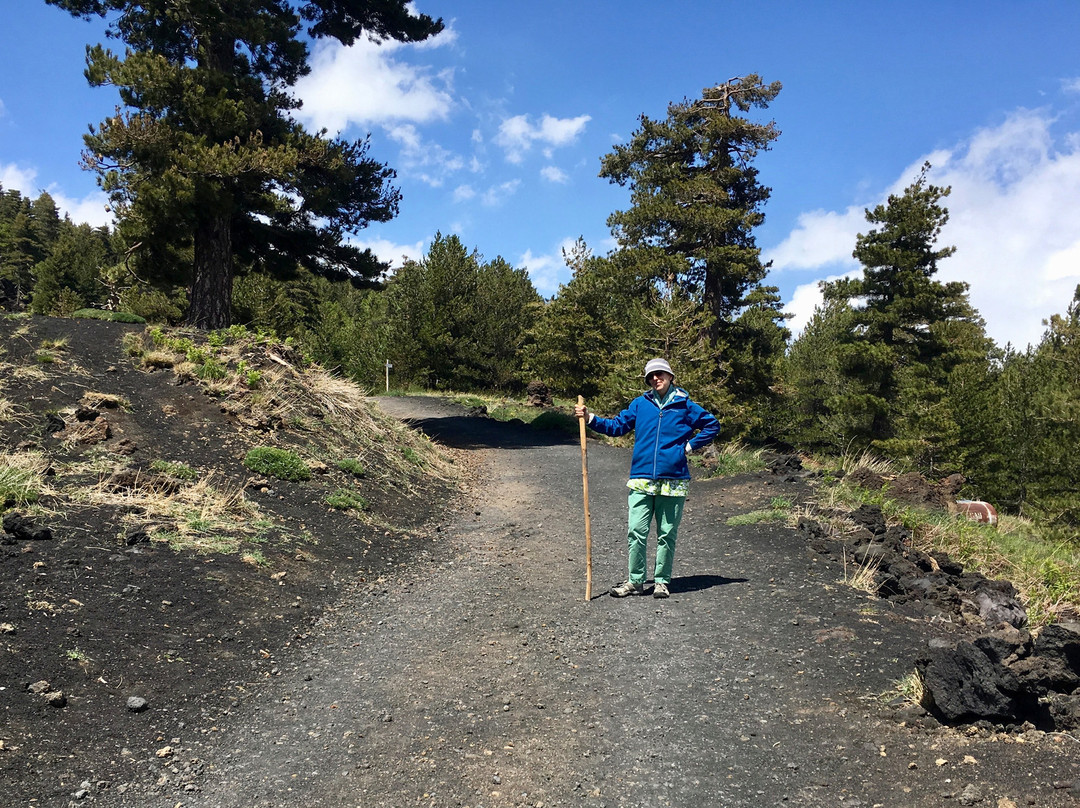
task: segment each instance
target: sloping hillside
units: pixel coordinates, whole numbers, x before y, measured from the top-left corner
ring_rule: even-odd
[[[236,332],[230,336],[168,333],[100,321],[41,318],[0,318],[0,488],[7,530],[0,533],[0,789],[8,800],[70,796],[74,778],[113,779],[123,767],[127,748],[166,744],[177,726],[196,719],[206,726],[244,700],[251,687],[275,675],[278,657],[289,645],[300,644],[344,580],[374,576],[415,556],[438,551],[429,535],[412,531],[446,507],[454,494],[450,456],[365,403],[362,391],[308,364],[290,347]],[[244,464],[249,451],[266,447],[289,451],[300,462],[286,480]],[[153,710],[135,720],[141,701],[145,701]]]

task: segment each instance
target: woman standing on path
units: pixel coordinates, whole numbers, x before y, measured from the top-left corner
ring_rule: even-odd
[[[719,431],[719,421],[690,398],[686,391],[672,385],[674,375],[666,359],[654,358],[646,364],[644,374],[649,390],[636,398],[614,419],[598,417],[581,404],[575,407],[575,416],[585,418],[591,428],[613,438],[636,431],[628,485],[628,580],[611,588],[610,594],[615,597],[644,594],[647,542],[653,518],[658,526],[653,597],[668,598],[677,533],[689,487],[690,474],[686,456],[710,443]]]

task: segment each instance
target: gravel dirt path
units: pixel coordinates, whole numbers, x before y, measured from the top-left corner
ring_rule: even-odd
[[[807,497],[808,485],[763,475],[694,482],[681,535],[670,599],[609,598],[605,590],[625,575],[625,480],[629,451],[591,442],[589,454],[595,598],[584,603],[585,569],[579,446],[573,438],[477,417],[435,398],[382,399],[382,407],[457,450],[475,477],[469,497],[427,528],[436,539],[432,549],[375,581],[357,581],[312,631],[314,637],[257,693],[212,727],[180,727],[158,771],[157,797],[142,788],[104,790],[92,797],[96,805],[231,808],[266,806],[466,806],[478,808],[509,806],[803,806],[1072,805],[1071,783],[1080,776],[1076,741],[1035,732],[1013,735],[941,727],[917,711],[887,704],[926,640],[950,632],[840,584],[843,571],[813,553],[796,531],[778,524],[730,527],[728,517],[760,507],[775,495]]]

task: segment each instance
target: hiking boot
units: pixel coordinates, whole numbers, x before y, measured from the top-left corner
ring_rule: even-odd
[[[654,585],[653,594],[653,598],[669,598],[669,588],[667,584],[658,582]]]
[[[611,596],[620,598],[632,595],[640,595],[644,594],[644,589],[643,584],[638,583],[634,583],[629,580],[612,587],[609,591]]]

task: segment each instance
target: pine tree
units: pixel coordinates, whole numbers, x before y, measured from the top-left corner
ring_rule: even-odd
[[[1075,527],[1080,524],[1080,503],[1076,495],[1077,481],[1080,477],[1080,456],[1076,453],[1080,442],[1080,285],[1065,313],[1053,315],[1047,323],[1047,330],[1033,357],[1032,364],[1033,377],[1028,381],[1032,389],[1034,416],[1032,426],[1037,438],[1034,448],[1037,477],[1032,480],[1026,499],[1031,506],[1050,521]]]
[[[465,390],[486,390],[519,386],[522,363],[521,347],[535,317],[540,300],[526,272],[512,267],[500,257],[487,264],[476,250],[469,252],[457,236],[437,234],[423,260],[406,262],[387,283],[388,354],[400,379],[437,388]]]
[[[940,261],[954,253],[954,247],[936,247],[936,241],[949,216],[941,202],[951,190],[928,183],[929,164],[925,164],[916,180],[900,195],[890,195],[887,203],[867,211],[867,220],[878,227],[858,236],[853,254],[864,267],[862,278],[844,279],[824,286],[827,299],[849,303],[857,300],[841,351],[841,365],[848,382],[838,407],[850,418],[851,439],[894,457],[904,458],[928,470],[940,465],[942,456],[955,451],[956,426],[945,399],[949,375],[957,365],[971,357],[972,346],[950,339],[950,324],[962,323],[981,334],[982,323],[968,301],[966,282],[942,283],[934,279]]]
[[[779,81],[766,85],[754,74],[703,90],[702,98],[669,104],[667,120],[657,122],[643,115],[628,144],[618,146],[602,160],[601,176],[617,184],[631,187],[631,208],[613,213],[608,221],[622,249],[634,253],[634,260],[656,278],[702,300],[711,313],[718,342],[725,342],[736,316],[749,304],[747,297],[765,277],[768,268],[762,264],[752,231],[764,222],[763,208],[771,190],[760,184],[753,160],[780,135],[774,122],[758,123],[736,114],[767,106],[781,90]]]
[[[102,270],[117,259],[112,253],[108,232],[95,229],[86,224],[76,226],[65,220],[60,224],[58,236],[47,257],[34,266],[35,283],[31,307],[36,314],[67,315],[76,309],[101,304],[107,296],[107,290],[100,280]]]
[[[633,266],[635,276],[649,278],[655,286],[651,301],[694,301],[705,313],[696,320],[708,323],[709,354],[725,356],[725,363],[714,365],[712,376],[696,394],[730,402],[732,396],[718,392],[719,385],[728,384],[746,418],[740,427],[744,432],[760,422],[755,414],[768,406],[776,364],[782,356],[788,335],[776,288],[762,285],[769,266],[761,262],[753,231],[764,222],[763,208],[771,190],[760,183],[754,159],[780,135],[774,122],[758,123],[740,114],[768,106],[782,88],[779,82],[765,84],[755,73],[703,90],[702,98],[669,104],[667,119],[658,122],[643,115],[629,143],[618,146],[602,159],[601,176],[631,189],[631,208],[613,213],[607,220],[619,244],[620,264]]]
[[[563,257],[573,274],[570,281],[560,287],[558,295],[544,306],[531,332],[529,343],[525,349],[525,365],[530,374],[543,380],[557,393],[572,397],[580,395],[592,402],[602,389],[611,390],[613,385],[606,379],[610,374],[624,375],[615,369],[614,358],[621,352],[630,350],[631,316],[636,302],[652,293],[648,279],[635,275],[633,266],[620,266],[619,256],[607,257],[594,256],[580,237],[572,249],[564,250]],[[604,402],[609,408],[615,403],[609,393]]]
[[[844,399],[848,382],[840,357],[841,346],[851,327],[852,310],[845,300],[826,299],[815,311],[799,336],[791,345],[782,363],[780,377],[788,412],[785,437],[798,446],[839,454],[846,450],[847,437],[854,431],[839,402]]]
[[[330,37],[348,46],[363,35],[375,40],[420,41],[440,31],[443,23],[411,12],[405,0],[307,0],[299,5],[282,0],[239,0],[227,3],[177,3],[165,0],[46,0],[80,17],[115,13],[109,32],[129,46],[123,58],[99,45],[89,48],[87,76],[92,85],[116,85],[126,109],[105,120],[86,137],[85,165],[96,172],[111,198],[128,242],[144,244],[142,260],[152,264],[181,259],[191,250],[189,324],[215,329],[229,324],[235,263],[260,272],[291,273],[298,262],[315,273],[372,278],[385,269],[372,254],[345,243],[342,237],[374,221],[387,221],[396,214],[400,194],[388,184],[394,172],[367,156],[368,140],[351,142],[306,132],[290,115],[300,105],[287,90],[310,69],[302,25],[311,39]]]

